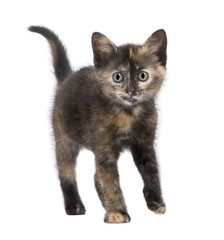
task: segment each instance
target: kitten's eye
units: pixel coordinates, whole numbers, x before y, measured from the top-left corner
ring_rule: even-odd
[[[149,76],[148,73],[145,72],[143,71],[139,73],[138,78],[139,81],[144,81],[148,80]]]
[[[113,79],[116,83],[120,83],[123,79],[124,78],[122,74],[118,72],[113,74]]]

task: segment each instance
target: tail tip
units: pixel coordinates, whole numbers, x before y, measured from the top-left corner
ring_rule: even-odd
[[[29,26],[27,29],[32,32],[35,32],[36,30],[36,26]]]
[[[44,30],[44,27],[40,26],[29,26],[27,29],[32,32],[41,33],[39,32]]]

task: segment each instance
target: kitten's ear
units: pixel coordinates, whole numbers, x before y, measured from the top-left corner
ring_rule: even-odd
[[[101,66],[107,64],[109,60],[113,57],[114,53],[117,51],[117,47],[116,46],[112,41],[102,34],[97,32],[94,32],[92,36],[92,45],[94,56],[94,64],[97,66]]]
[[[164,66],[166,66],[167,54],[166,55],[167,39],[166,34],[164,30],[162,29],[160,29],[152,34],[146,41],[143,46],[147,47],[147,48],[150,52],[151,53],[155,54],[158,58],[159,62]]]

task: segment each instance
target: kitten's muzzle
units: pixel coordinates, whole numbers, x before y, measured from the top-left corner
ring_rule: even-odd
[[[136,92],[137,91],[130,89],[132,90],[127,89],[129,90],[126,90],[127,94],[132,98],[132,96],[134,96]]]
[[[124,98],[123,96],[123,99],[132,103],[137,102],[137,99],[128,97],[129,96],[125,96]]]
[[[128,101],[132,103],[136,102],[138,100],[132,97],[135,95],[136,91],[134,90],[126,90],[126,91],[128,94],[128,96],[123,97],[123,99]]]

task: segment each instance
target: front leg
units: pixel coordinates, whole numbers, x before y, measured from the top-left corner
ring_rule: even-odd
[[[119,185],[119,176],[117,166],[117,160],[109,156],[104,155],[104,157],[100,156],[96,156],[96,164],[95,183],[96,189],[103,206],[106,210],[104,221],[108,223],[125,223],[130,222],[130,216],[128,215],[125,203],[122,192]]]
[[[146,202],[149,209],[158,214],[164,214],[166,210],[166,207],[162,197],[160,182],[158,166],[157,162],[156,157],[155,151],[153,147],[144,146],[144,145],[139,146],[139,144],[134,144],[136,145],[132,145],[131,150],[135,163],[142,177],[144,182],[144,186],[143,191]]]

